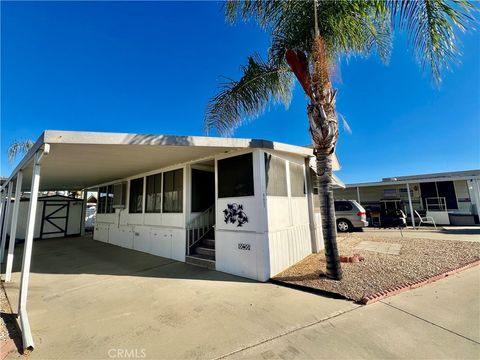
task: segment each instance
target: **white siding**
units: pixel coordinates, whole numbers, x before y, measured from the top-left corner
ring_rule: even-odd
[[[218,198],[218,172],[216,176],[216,227],[215,231],[216,265],[217,270],[265,282],[270,277],[268,251],[268,239],[266,235],[266,217],[264,200],[265,194],[265,180],[263,151],[253,151],[254,195],[234,198]],[[248,218],[248,222],[242,225],[228,223],[224,222],[224,211],[229,203],[241,205]],[[242,154],[247,152],[242,152],[233,154],[218,156],[215,161],[232,156]]]
[[[270,270],[271,276],[275,275],[296,263],[312,253],[311,235],[309,226],[308,203],[306,195],[302,197],[292,197],[290,191],[289,163],[292,162],[303,166],[303,158],[288,157],[287,169],[287,175],[288,197],[274,196],[267,196],[268,239],[270,262]],[[282,157],[281,155],[276,154],[274,155]]]

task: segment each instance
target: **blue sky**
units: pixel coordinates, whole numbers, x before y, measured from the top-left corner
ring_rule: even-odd
[[[14,139],[36,139],[44,129],[125,132],[188,135],[203,135],[202,123],[205,106],[221,81],[221,75],[235,78],[239,73],[239,67],[253,51],[264,55],[269,44],[267,36],[252,23],[226,24],[219,4],[212,2],[150,2],[140,3],[118,2],[44,2],[38,3],[2,2],[1,67],[1,175],[8,175],[16,164],[7,162],[6,150]],[[480,168],[480,36],[479,31],[461,36],[463,54],[462,63],[446,74],[441,89],[435,88],[429,76],[422,71],[407,48],[405,37],[401,34],[396,38],[390,64],[385,66],[376,58],[343,60],[337,86],[339,90],[337,100],[338,110],[348,121],[353,133],[341,132],[337,152],[342,165],[339,175],[346,183],[376,180],[390,176]],[[310,143],[305,110],[307,101],[297,84],[290,108],[272,105],[265,114],[236,130],[235,137],[262,138],[301,145]]]

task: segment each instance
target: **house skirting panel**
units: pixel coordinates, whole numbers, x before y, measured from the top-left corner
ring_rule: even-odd
[[[268,232],[270,260],[270,267],[271,277],[300,261],[312,253],[311,239],[310,230],[308,225],[301,225],[271,232]]]
[[[93,239],[130,249],[168,258],[184,262],[185,258],[186,244],[185,229],[170,227],[156,227],[137,225],[119,225],[108,223],[97,223],[94,229]]]

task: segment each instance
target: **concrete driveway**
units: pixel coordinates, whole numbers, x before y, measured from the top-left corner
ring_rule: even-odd
[[[88,359],[133,358],[161,359],[242,357],[266,359],[347,358],[475,358],[480,357],[479,267],[422,288],[364,307],[348,301],[323,297],[266,283],[260,283],[214,271],[208,270],[94,241],[89,238],[67,238],[34,242],[32,269],[28,307],[36,348],[31,355],[33,359]],[[20,255],[16,258],[14,282],[5,286],[14,307],[17,302]],[[23,248],[15,249],[19,255]]]
[[[115,357],[120,350],[137,351],[138,355],[146,354],[147,358],[214,358],[261,341],[357,308],[358,305],[345,301],[325,298],[270,284],[256,282],[95,241],[85,237],[34,241],[32,269],[28,302],[28,312],[36,346],[31,358],[54,358],[58,359],[79,358],[90,359]],[[14,308],[17,303],[21,258],[16,256],[14,282],[4,285]],[[20,255],[23,250],[20,246],[15,253]]]

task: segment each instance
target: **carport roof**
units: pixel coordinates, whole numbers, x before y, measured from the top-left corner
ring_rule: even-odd
[[[227,138],[116,133],[65,131],[45,130],[6,181],[11,182],[19,170],[23,170],[23,182],[22,190],[29,190],[30,186],[33,162],[35,153],[48,145],[49,151],[48,155],[43,157],[41,164],[41,173],[40,190],[79,190],[118,180],[146,172],[179,164],[208,158],[220,153],[225,153],[236,150],[258,148],[275,150],[280,152],[299,155],[305,157],[313,156],[313,151],[309,148],[264,140]]]

